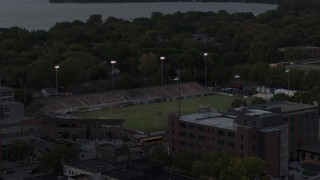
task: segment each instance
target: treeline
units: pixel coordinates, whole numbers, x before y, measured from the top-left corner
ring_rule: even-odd
[[[142,2],[235,2],[252,3],[261,3],[276,4],[280,1],[278,0],[49,0],[49,2],[54,3],[123,3]]]
[[[287,88],[287,75],[283,67],[269,68],[268,63],[283,62],[308,58],[308,54],[297,50],[281,52],[277,49],[281,47],[304,46],[320,46],[319,13],[315,12],[307,14],[292,14],[283,9],[269,11],[256,16],[251,13],[236,13],[230,14],[225,11],[213,12],[197,12],[177,13],[165,15],[155,11],[150,18],[136,18],[132,22],[110,17],[104,21],[100,15],[91,15],[86,22],[76,21],[58,23],[47,31],[41,30],[29,31],[16,27],[0,29],[0,76],[2,80],[2,85],[23,89],[33,89],[37,90],[47,87],[55,87],[55,65],[59,64],[61,68],[57,70],[59,86],[76,93],[93,92],[112,89],[112,69],[111,60],[117,61],[114,66],[115,84],[115,89],[134,88],[161,84],[162,72],[163,68],[164,83],[172,83],[178,72],[182,82],[191,81],[197,81],[204,84],[205,68],[205,61],[207,70],[207,86],[222,85],[234,80],[234,75],[239,74],[241,81],[276,87]],[[290,73],[290,88],[305,90],[320,86],[319,71],[313,71],[307,72],[293,69]],[[159,56],[165,56],[163,67]],[[209,53],[205,60],[203,54],[205,52]]]

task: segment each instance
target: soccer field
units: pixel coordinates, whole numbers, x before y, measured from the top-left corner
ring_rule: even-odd
[[[171,101],[167,102],[162,102],[147,104],[143,104],[120,108],[111,109],[107,110],[96,111],[81,113],[77,113],[73,115],[83,118],[120,118],[125,120],[124,127],[129,128],[136,129],[142,131],[146,133],[160,131],[164,131],[168,129],[168,114],[172,112],[178,112],[178,101]],[[181,115],[186,114],[197,113],[199,106],[208,106],[217,109],[218,111],[225,112],[230,105],[230,103],[236,98],[231,96],[219,95],[213,95],[209,96],[205,96],[189,99],[181,99]]]

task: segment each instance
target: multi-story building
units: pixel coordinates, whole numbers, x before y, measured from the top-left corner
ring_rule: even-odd
[[[316,106],[284,102],[278,102],[244,108],[240,108],[232,113],[218,113],[208,112],[179,116],[175,113],[169,114],[169,149],[171,154],[175,155],[183,151],[190,151],[199,156],[209,151],[221,151],[232,152],[244,156],[248,155],[260,157],[265,160],[268,166],[268,174],[273,177],[281,177],[285,176],[288,169],[288,161],[298,158],[297,148],[317,143],[319,132],[318,110]]]
[[[50,117],[43,117],[43,123],[41,126],[41,136],[53,139],[61,138],[84,139],[120,139],[123,134],[123,127],[124,119],[72,119],[68,118]]]
[[[14,89],[6,87],[0,86],[0,137],[2,157],[7,158],[8,156],[8,152],[9,146],[14,140],[21,139],[28,141],[32,140],[37,138],[39,133],[38,129],[38,125],[40,121],[34,118],[30,117],[24,115],[24,107],[22,103],[14,101]]]

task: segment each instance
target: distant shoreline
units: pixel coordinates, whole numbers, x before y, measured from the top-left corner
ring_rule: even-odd
[[[144,3],[153,2],[151,3],[158,2],[225,2],[244,3],[254,3],[273,4],[278,4],[278,1],[280,0],[49,0],[50,3]]]

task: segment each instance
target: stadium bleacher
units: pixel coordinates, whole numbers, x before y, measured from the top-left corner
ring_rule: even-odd
[[[44,114],[65,114],[71,112],[78,111],[82,109],[90,110],[94,110],[107,108],[118,107],[122,106],[124,104],[131,104],[146,103],[155,102],[163,99],[168,100],[176,99],[179,95],[176,83],[171,85],[159,86],[143,88],[135,89],[124,90],[110,91],[106,92],[81,95],[77,95],[66,97],[60,97],[40,99],[35,100],[26,108],[26,112],[29,114],[39,113]],[[202,86],[195,82],[188,82],[180,85],[180,97],[193,97],[210,93]]]

